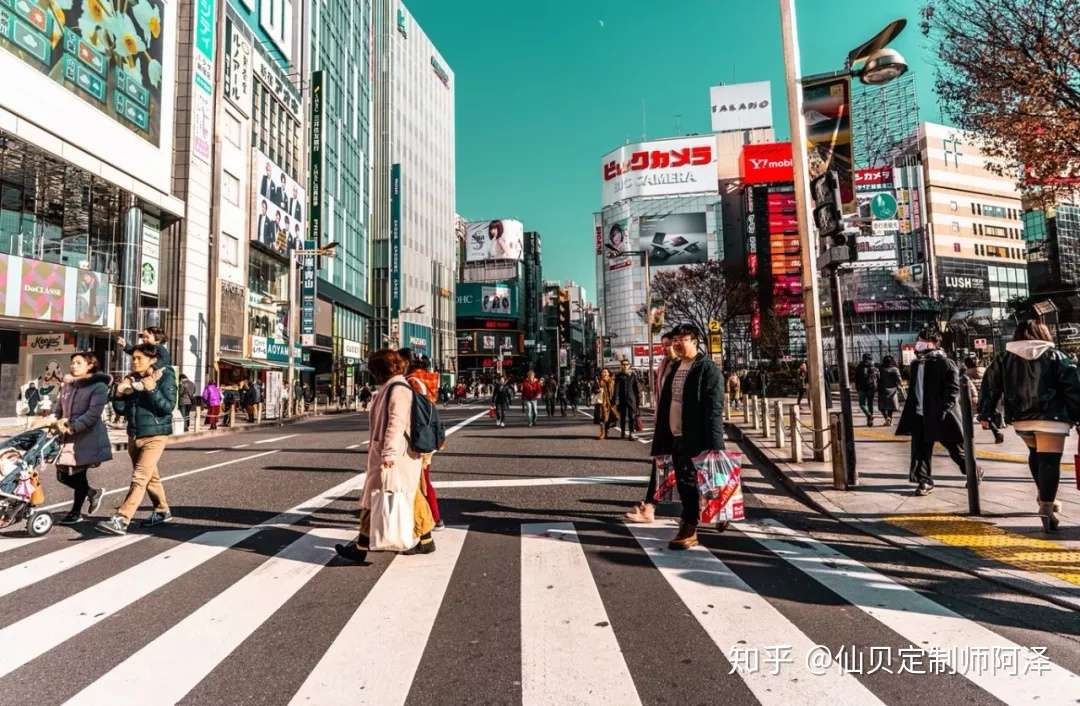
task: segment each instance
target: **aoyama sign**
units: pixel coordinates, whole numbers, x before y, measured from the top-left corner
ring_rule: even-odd
[[[743,184],[785,183],[793,181],[792,147],[790,142],[774,143],[750,144],[743,147],[740,162],[740,174]]]
[[[685,137],[626,145],[605,155],[601,166],[603,207],[628,198],[642,196],[664,196],[693,193],[718,193],[718,184],[715,137],[711,136]]]

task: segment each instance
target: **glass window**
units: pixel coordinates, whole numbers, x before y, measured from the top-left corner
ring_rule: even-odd
[[[238,206],[240,197],[240,182],[238,178],[227,171],[223,170],[222,185],[223,196],[227,202]]]

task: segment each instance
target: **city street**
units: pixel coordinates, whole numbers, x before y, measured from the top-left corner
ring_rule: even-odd
[[[743,469],[748,518],[724,533],[701,532],[703,546],[681,553],[666,550],[677,506],[666,507],[655,526],[624,525],[620,515],[643,494],[649,447],[617,438],[599,442],[586,415],[546,418],[529,430],[515,405],[507,429],[496,428],[483,406],[446,407],[449,447],[435,457],[434,475],[447,528],[435,533],[437,552],[424,557],[373,553],[363,567],[338,561],[332,545],[354,536],[356,502],[367,441],[366,414],[319,417],[280,428],[177,443],[168,450],[161,466],[175,521],[151,533],[135,530],[125,537],[98,536],[87,523],[32,541],[13,531],[0,540],[0,644],[0,703],[218,704],[643,704],[767,703],[906,704],[1075,703],[1080,690],[1080,628],[1075,613],[1016,593],[880,541],[815,513],[751,467]],[[126,457],[91,472],[92,483],[121,489],[130,474]],[[67,490],[47,480],[47,503],[66,510]],[[105,516],[123,493],[110,493],[98,515]]]

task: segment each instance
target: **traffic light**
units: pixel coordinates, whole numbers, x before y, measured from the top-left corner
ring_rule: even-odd
[[[844,232],[841,209],[842,202],[839,185],[839,181],[835,172],[831,170],[811,181],[811,190],[814,203],[813,215],[816,226],[822,239],[826,241],[827,247],[847,245],[847,238]]]
[[[563,340],[569,340],[571,332],[570,319],[570,313],[571,307],[569,290],[560,288],[558,294],[558,322]]]

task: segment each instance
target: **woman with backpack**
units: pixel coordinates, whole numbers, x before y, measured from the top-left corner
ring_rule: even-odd
[[[1019,325],[1012,341],[1007,344],[1005,353],[996,358],[983,377],[979,408],[979,418],[984,428],[988,428],[996,413],[999,402],[1004,401],[1004,422],[1010,424],[1029,448],[1028,466],[1037,488],[1038,513],[1045,532],[1055,532],[1060,524],[1056,515],[1062,509],[1056,499],[1060,478],[1060,465],[1065,443],[1073,428],[1080,420],[1080,374],[1075,363],[1055,347],[1051,333],[1046,325],[1036,320],[1029,320]]]
[[[369,548],[372,494],[383,489],[383,475],[398,488],[419,488],[422,474],[422,454],[413,450],[410,446],[413,397],[414,393],[405,376],[407,362],[394,349],[383,349],[371,354],[368,363],[368,369],[379,388],[373,399],[370,415],[370,438],[364,487],[360,496],[361,518],[359,535],[353,543],[335,545],[338,555],[351,562],[361,563],[365,560]],[[435,551],[435,545],[431,535],[434,523],[428,510],[425,522],[414,527],[414,534],[420,537],[418,544],[403,554],[427,554]],[[414,504],[414,518],[418,508],[427,509],[427,503],[419,498]]]

